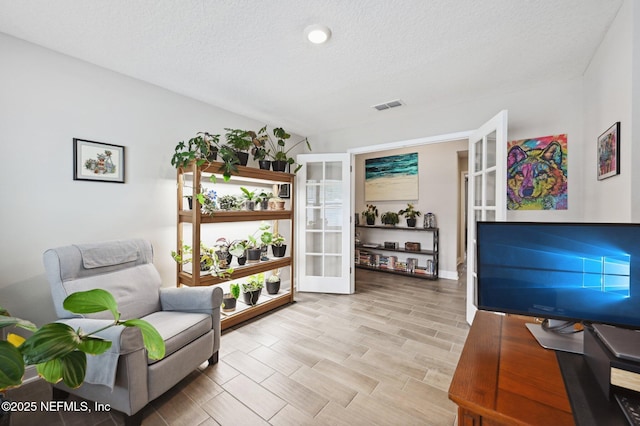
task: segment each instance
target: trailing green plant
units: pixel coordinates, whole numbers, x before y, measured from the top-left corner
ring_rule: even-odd
[[[182,141],[177,144],[175,148],[174,153],[171,160],[171,164],[176,168],[186,168],[192,161],[196,161],[197,165],[201,166],[208,162],[208,158],[214,151],[220,149],[219,141],[220,135],[211,134],[207,132],[198,132],[196,136],[190,139],[186,142]]]
[[[111,347],[112,343],[95,335],[101,331],[115,326],[136,327],[141,330],[144,344],[150,359],[162,359],[165,354],[164,340],[155,328],[145,320],[137,319],[122,320],[117,303],[110,292],[100,289],[72,293],[63,302],[64,309],[76,314],[86,314],[110,311],[114,319],[113,323],[94,331],[76,330],[63,323],[56,322],[47,324],[38,328],[32,322],[12,316],[0,306],[0,328],[16,326],[34,333],[26,339],[10,332],[6,341],[0,340],[0,391],[20,386],[24,375],[25,365],[35,365],[38,374],[48,382],[55,383],[62,381],[71,388],[77,388],[82,384],[86,375],[87,355],[100,355]]]
[[[388,225],[395,225],[399,223],[399,218],[398,213],[387,211],[389,212],[385,212],[381,217],[381,220],[383,224]]]
[[[247,277],[247,282],[242,283],[242,289],[243,293],[260,290],[264,287],[264,273],[259,273],[254,275]]]
[[[415,218],[420,216],[422,212],[415,210],[415,206],[411,203],[407,203],[407,208],[403,209],[398,212],[399,215],[404,215],[405,218],[415,219]]]
[[[215,253],[215,248],[210,248],[202,243],[200,245],[200,268],[206,270],[210,271],[212,275],[216,276],[222,279],[229,279],[233,273],[234,269],[232,268],[222,268],[219,260]],[[181,252],[171,251],[171,256],[177,263],[184,264],[192,263],[192,257],[189,256],[193,253],[192,247],[188,245],[183,245]]]

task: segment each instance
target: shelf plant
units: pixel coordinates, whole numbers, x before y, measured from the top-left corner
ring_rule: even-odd
[[[213,159],[213,154],[218,152],[220,148],[220,135],[211,134],[207,132],[198,132],[196,136],[190,139],[186,142],[181,140],[176,146],[171,161],[172,165],[177,168],[186,168],[192,161],[196,161],[198,166],[202,166]]]
[[[254,306],[257,302],[259,298],[263,288],[264,284],[264,273],[258,273],[248,277],[246,282],[242,284],[242,291],[245,303],[248,305]]]
[[[280,269],[278,269],[273,271],[271,275],[267,278],[266,282],[266,286],[268,294],[276,294],[278,293],[280,289],[281,281],[279,274],[280,273]]]
[[[225,128],[226,132],[225,136],[228,147],[229,146],[235,150],[240,165],[246,166],[248,161],[249,151],[253,145],[253,138],[249,131],[240,129]]]
[[[292,166],[296,164],[294,158],[289,156],[289,152],[302,143],[305,143],[308,150],[312,151],[312,149],[307,137],[287,147],[287,142],[292,136],[281,127],[273,128],[273,134],[276,139],[275,143],[271,138],[267,140],[269,144],[269,155],[272,160],[272,166],[274,171],[285,171],[287,165]],[[296,173],[302,166],[298,164],[292,173]]]
[[[258,197],[257,190],[251,191],[244,187],[239,187],[242,192],[242,199],[244,199],[244,204],[246,209],[249,210],[254,210],[256,202],[258,202],[259,198]]]
[[[247,259],[246,255],[246,251],[248,246],[247,240],[234,240],[230,245],[229,252],[232,256],[236,256],[239,265],[244,265]]]
[[[411,203],[407,203],[407,208],[403,209],[398,212],[399,215],[403,215],[406,219],[408,228],[409,227],[415,227],[416,225],[416,218],[420,216],[421,212],[415,209],[414,205]]]
[[[398,213],[389,211],[382,214],[381,218],[381,222],[385,225],[396,226],[399,222],[399,217]]]
[[[240,285],[236,283],[230,283],[230,289],[229,293],[224,293],[223,296],[222,310],[226,312],[234,311],[236,307],[236,302],[240,295]]]
[[[267,238],[264,233],[269,229],[270,229],[271,225],[265,222],[262,222],[258,229],[252,234],[248,236],[247,241],[247,259],[251,262],[260,260],[261,253],[263,244],[265,244],[264,241]]]
[[[164,340],[153,326],[145,320],[137,319],[121,320],[117,303],[110,292],[100,289],[72,293],[62,302],[65,309],[78,315],[108,311],[113,315],[113,323],[97,330],[87,331],[81,329],[75,330],[66,324],[56,322],[37,327],[32,322],[12,316],[4,309],[0,307],[0,328],[15,326],[34,333],[27,338],[9,333],[7,340],[0,340],[0,392],[21,385],[26,365],[36,365],[37,373],[49,383],[56,383],[62,380],[68,387],[77,388],[83,383],[86,373],[86,354],[99,355],[111,348],[112,342],[96,337],[96,333],[115,326],[136,327],[142,332],[143,342],[150,359],[163,359],[165,352]]]
[[[378,210],[376,206],[372,204],[368,204],[366,205],[367,209],[362,212],[367,224],[371,226],[375,224],[375,220],[378,216]]]

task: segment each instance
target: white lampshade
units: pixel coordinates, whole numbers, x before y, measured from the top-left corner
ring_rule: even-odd
[[[325,42],[329,39],[331,35],[331,30],[327,27],[319,24],[315,24],[309,26],[305,28],[304,33],[309,41],[315,44],[321,44]]]

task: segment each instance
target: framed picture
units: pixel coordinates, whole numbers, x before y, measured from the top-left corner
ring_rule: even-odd
[[[279,187],[278,197],[285,199],[289,199],[291,197],[290,192],[290,184],[280,184]]]
[[[620,147],[620,122],[617,122],[599,136],[597,142],[597,163],[598,161],[597,176],[598,180],[602,180],[620,173],[620,155],[619,151]]]
[[[124,183],[125,175],[125,147],[123,146],[104,143],[74,138],[73,143],[74,167],[74,180],[82,180],[119,183]]]
[[[412,153],[365,159],[365,184],[364,193],[366,201],[413,200],[418,200],[418,152]]]

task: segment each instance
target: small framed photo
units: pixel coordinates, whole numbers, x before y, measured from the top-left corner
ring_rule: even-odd
[[[279,187],[278,197],[285,199],[289,199],[291,197],[290,192],[290,184],[280,184]]]
[[[598,180],[602,180],[620,173],[620,122],[617,122],[599,136],[597,142],[597,159],[598,165],[597,176]]]
[[[73,142],[74,168],[73,180],[82,180],[119,183],[124,183],[125,179],[125,147],[123,146],[104,143],[75,138],[74,137]]]

